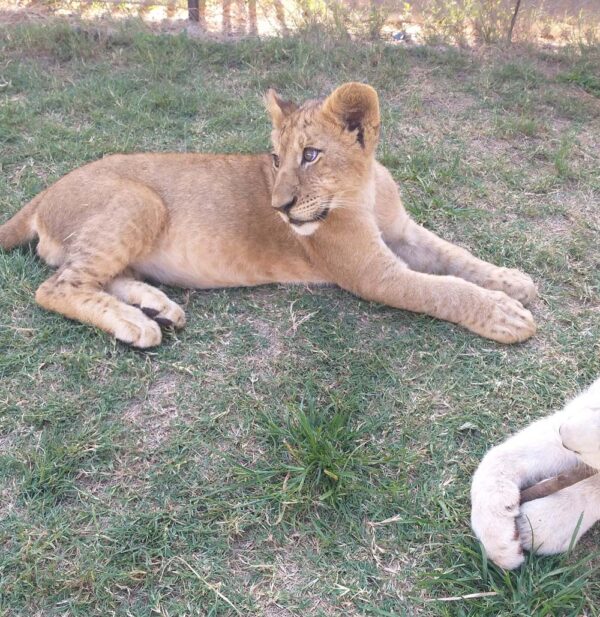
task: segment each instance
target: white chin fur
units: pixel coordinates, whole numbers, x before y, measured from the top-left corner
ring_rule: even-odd
[[[308,236],[314,233],[320,225],[320,222],[313,221],[305,224],[299,225],[290,224],[293,231],[299,235]]]

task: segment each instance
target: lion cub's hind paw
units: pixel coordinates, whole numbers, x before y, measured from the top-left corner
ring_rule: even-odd
[[[140,307],[143,312],[159,324],[166,327],[173,326],[178,329],[183,328],[186,322],[185,314],[182,308],[177,304],[168,298],[163,292],[148,285],[144,285],[145,289],[137,295],[135,305]]]
[[[147,348],[156,346],[160,344],[162,340],[162,334],[159,325],[154,321],[143,314],[139,309],[126,305],[115,319],[111,329],[113,334],[118,340],[138,348]]]
[[[169,305],[164,305],[160,308],[156,308],[156,304],[150,306],[146,305],[154,303],[148,303],[139,307],[146,315],[155,321],[161,326],[166,327],[172,326],[178,329],[185,327],[186,320],[184,311],[176,304],[168,299]]]
[[[140,309],[149,317],[162,326],[173,326],[178,329],[185,327],[186,319],[183,309],[169,298],[164,292],[146,283],[126,278],[117,278],[108,285],[108,291],[123,301]]]

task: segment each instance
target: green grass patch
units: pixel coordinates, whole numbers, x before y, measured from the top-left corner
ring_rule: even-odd
[[[52,24],[3,27],[0,38],[0,220],[5,220],[41,189],[75,167],[112,152],[155,151],[259,152],[268,149],[270,128],[260,97],[270,85],[296,100],[322,96],[344,80],[368,81],[379,90],[384,121],[379,156],[400,184],[406,205],[418,221],[488,260],[529,272],[539,285],[541,298],[532,308],[540,328],[533,340],[511,348],[495,344],[445,322],[368,303],[335,288],[270,286],[251,289],[192,291],[164,288],[186,310],[189,325],[180,333],[167,333],[162,347],[143,354],[118,344],[99,331],[37,308],[34,289],[52,272],[36,258],[33,246],[0,255],[0,581],[0,614],[20,616],[271,615],[594,615],[600,599],[595,535],[560,559],[531,558],[520,572],[505,575],[486,561],[469,530],[469,482],[482,454],[510,432],[555,409],[600,372],[598,305],[600,294],[597,242],[600,201],[597,108],[591,51],[566,50],[552,61],[559,78],[549,77],[536,51],[482,55],[450,48],[410,47],[336,40],[316,30],[284,39],[219,42],[149,33],[137,25]],[[473,593],[495,593],[467,600],[442,600]]]
[[[576,61],[559,74],[558,80],[562,82],[576,85],[596,97],[600,97],[600,70],[599,66],[600,56],[596,47],[583,50],[581,56],[576,58]]]

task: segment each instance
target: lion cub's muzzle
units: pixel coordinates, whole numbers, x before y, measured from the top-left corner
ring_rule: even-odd
[[[313,210],[308,218],[299,218],[291,211],[298,204],[298,198],[295,197],[286,203],[279,206],[273,206],[280,214],[285,221],[295,226],[301,226],[310,223],[317,223],[324,220],[327,216],[330,209],[328,204],[324,204],[315,211],[313,208]],[[302,206],[296,209],[302,210]]]
[[[273,206],[275,209],[281,213],[289,216],[289,214],[291,210],[297,202],[297,197],[295,197],[288,202],[278,206]]]

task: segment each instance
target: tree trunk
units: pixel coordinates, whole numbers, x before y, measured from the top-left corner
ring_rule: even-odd
[[[511,20],[509,28],[507,35],[507,40],[508,44],[512,44],[512,39],[513,31],[521,4],[521,0],[516,0],[514,11]]]

